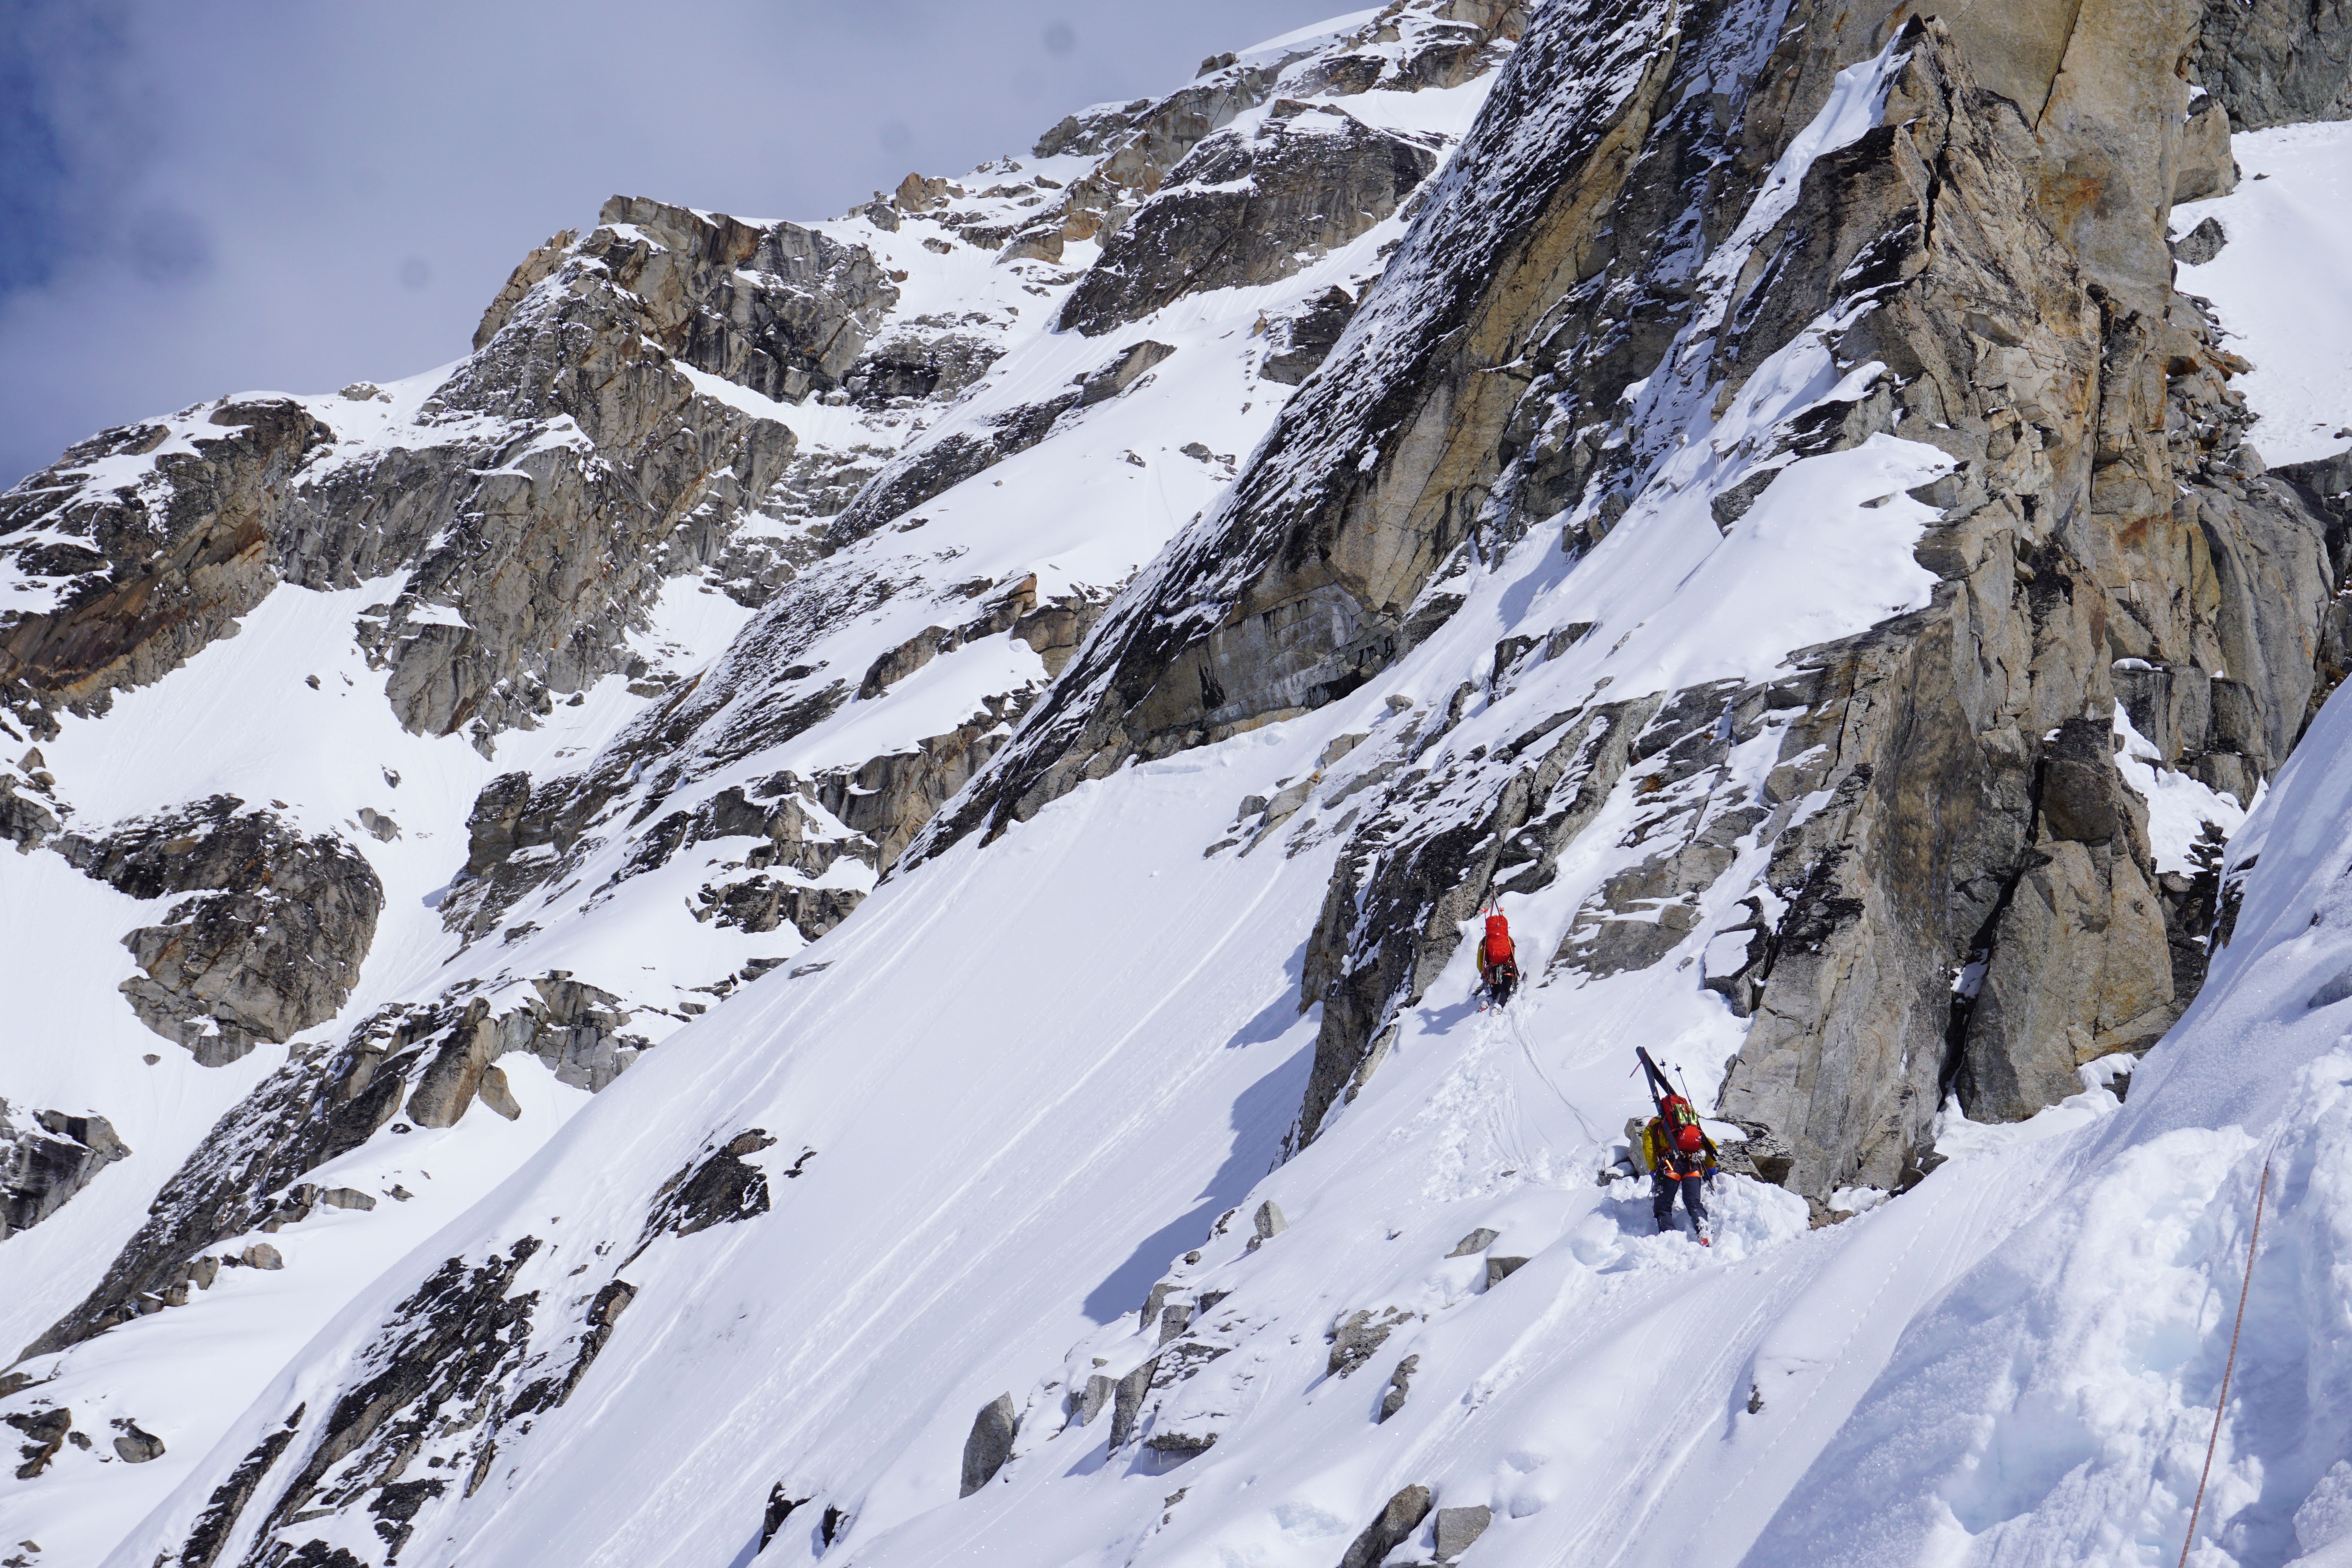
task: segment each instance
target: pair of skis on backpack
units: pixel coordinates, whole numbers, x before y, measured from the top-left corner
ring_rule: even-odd
[[[1706,1212],[1703,1194],[1719,1167],[1719,1151],[1705,1131],[1692,1100],[1667,1079],[1644,1047],[1635,1049],[1656,1113],[1643,1131],[1643,1155],[1654,1183],[1654,1215],[1661,1234],[1677,1227],[1672,1212],[1677,1194],[1689,1213],[1696,1238],[1702,1247],[1712,1247],[1711,1218]]]

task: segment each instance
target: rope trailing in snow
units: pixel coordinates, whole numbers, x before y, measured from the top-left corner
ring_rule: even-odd
[[[1531,1043],[1508,1007],[1499,1009],[1507,1025],[1520,1045],[1530,1068],[1579,1121],[1588,1138],[1597,1143],[1605,1142],[1580,1108],[1560,1089],[1542,1066]]]
[[[2227,1394],[2242,1331],[2271,1170],[2266,1157],[2258,1191],[2257,1205],[2249,1242],[2248,1261],[2230,1349],[2217,1402],[2216,1416],[2179,1563],[2185,1568],[2194,1538],[2226,1405]]]

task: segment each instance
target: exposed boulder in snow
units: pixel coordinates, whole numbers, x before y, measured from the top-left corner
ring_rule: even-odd
[[[1402,1357],[1391,1374],[1390,1384],[1380,1404],[1378,1420],[1384,1422],[1402,1410],[1409,1396],[1412,1376],[1418,1370],[1419,1357],[1416,1353]]]
[[[984,1405],[976,1415],[962,1453],[960,1496],[968,1497],[992,1480],[1011,1457],[1018,1425],[1017,1415],[1009,1392]]]
[[[2176,204],[2226,195],[2236,186],[2238,172],[2230,149],[2230,119],[2220,100],[2209,96],[2198,99],[2189,112],[2175,174],[2171,201]]]
[[[695,1164],[678,1171],[656,1191],[638,1247],[640,1252],[659,1234],[692,1235],[714,1226],[752,1218],[770,1211],[770,1189],[765,1173],[742,1157],[773,1145],[776,1140],[756,1128],[736,1135]]]
[[[0,1100],[0,1241],[49,1217],[110,1164],[131,1154],[105,1117],[44,1110],[33,1113],[33,1127],[18,1128],[11,1122],[5,1100]]]
[[[169,908],[163,924],[135,931],[123,939],[145,975],[123,983],[122,993],[148,1027],[188,1048],[204,1066],[220,1066],[242,1057],[261,1041],[279,1043],[334,1015],[348,998],[373,938],[383,899],[381,882],[363,857],[331,834],[303,836],[267,810],[243,811],[243,801],[222,795],[167,815],[131,823],[97,840],[70,835],[58,842],[58,852],[87,874],[138,899],[198,894]]]
[[[1435,1513],[1433,1551],[1436,1558],[1441,1563],[1452,1561],[1465,1552],[1481,1537],[1491,1523],[1493,1512],[1487,1505],[1437,1509]]]
[[[1202,141],[1169,174],[1165,182],[1106,245],[1102,257],[1069,297],[1058,324],[1097,337],[1148,315],[1190,292],[1265,283],[1288,275],[1390,216],[1430,172],[1437,160],[1427,147],[1368,127],[1335,105],[1279,104],[1251,135],[1223,130]]]
[[[60,1451],[73,1428],[70,1407],[55,1406],[36,1412],[15,1412],[2,1418],[26,1439],[18,1451],[21,1462],[15,1471],[17,1479],[29,1479],[40,1474]]]
[[[1374,1568],[1417,1530],[1431,1510],[1433,1496],[1428,1487],[1415,1484],[1402,1489],[1393,1495],[1372,1522],[1355,1539],[1340,1560],[1339,1568]]]

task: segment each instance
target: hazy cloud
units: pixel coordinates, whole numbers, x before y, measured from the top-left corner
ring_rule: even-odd
[[[478,315],[523,254],[560,228],[586,226],[608,194],[642,194],[761,218],[836,216],[908,173],[955,174],[1000,153],[1019,153],[1067,110],[1179,87],[1204,58],[1351,8],[1347,0],[1112,0],[1075,15],[1065,0],[684,0],[655,9],[607,0],[345,6],[266,0],[195,6],[162,0],[0,0],[0,484],[13,481],[89,432],[238,389],[319,390],[422,371],[466,353]]]

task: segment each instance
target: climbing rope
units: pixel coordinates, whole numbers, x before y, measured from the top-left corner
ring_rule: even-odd
[[[2236,1321],[2217,1401],[2216,1416],[2180,1558],[2180,1568],[2186,1568],[2189,1553],[2192,1545],[2226,1407],[2227,1394],[2241,1335],[2270,1175],[2270,1160],[2266,1157],[2258,1191],[2257,1205],[2249,1242],[2248,1258]]]
[[[1532,1045],[1520,1026],[1517,1018],[1507,1008],[1500,1009],[1505,1023],[1517,1041],[1528,1064],[1535,1073],[1580,1122],[1587,1137],[1596,1143],[1605,1142],[1580,1109],[1559,1088],[1541,1064]]]

